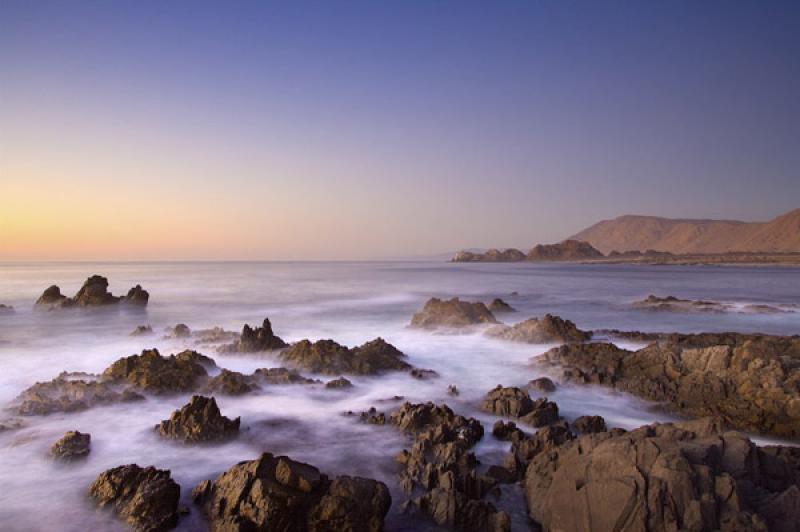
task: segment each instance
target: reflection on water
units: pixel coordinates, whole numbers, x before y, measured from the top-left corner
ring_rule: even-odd
[[[457,296],[486,301],[499,295],[521,312],[500,318],[511,322],[550,312],[575,321],[578,327],[687,332],[731,330],[789,334],[800,333],[800,313],[666,314],[630,309],[630,302],[650,294],[743,303],[797,304],[800,300],[800,270],[785,268],[663,267],[608,265],[457,264],[421,263],[269,263],[57,264],[0,264],[0,303],[14,305],[16,314],[0,317],[0,403],[5,404],[36,380],[49,380],[63,370],[99,372],[116,359],[155,346],[165,355],[193,345],[187,341],[162,338],[162,329],[182,321],[195,330],[219,325],[232,330],[270,318],[277,334],[288,340],[331,338],[351,346],[381,335],[406,353],[413,365],[438,371],[441,378],[422,382],[403,374],[350,378],[356,387],[348,391],[331,391],[319,386],[273,386],[245,398],[217,397],[224,415],[242,417],[243,432],[237,440],[220,446],[185,446],[158,440],[151,428],[188,400],[188,395],[152,398],[145,402],[97,408],[85,412],[26,419],[27,428],[0,434],[0,530],[121,530],[121,524],[94,509],[84,495],[90,482],[104,469],[130,462],[170,469],[181,486],[185,504],[194,484],[267,450],[312,463],[329,474],[352,474],[382,479],[392,489],[395,503],[389,522],[389,529],[420,529],[395,514],[403,495],[397,493],[392,458],[408,442],[391,427],[366,426],[340,414],[346,410],[360,411],[374,405],[390,410],[395,404],[377,402],[399,394],[412,401],[447,401],[457,412],[481,418],[489,432],[495,417],[475,411],[480,398],[496,384],[521,385],[541,374],[529,365],[529,359],[551,347],[509,344],[474,335],[444,336],[405,329],[411,315],[430,296]],[[111,291],[119,295],[138,282],[152,293],[147,311],[107,309],[93,311],[33,312],[32,303],[45,288],[55,282],[68,296],[77,291],[84,279],[95,272],[109,277]],[[588,414],[602,414],[612,426],[632,427],[669,418],[641,401],[602,389],[563,387],[552,396],[567,418]],[[48,446],[69,429],[92,433],[92,453],[86,461],[64,466],[46,459]],[[244,372],[281,365],[271,356],[230,356],[199,348],[224,367]],[[484,463],[498,462],[509,445],[486,436],[476,449]],[[130,338],[128,334],[140,324],[151,324],[156,335]],[[203,528],[196,511],[180,523],[183,530]],[[462,393],[456,398],[447,396],[447,384],[456,384]]]

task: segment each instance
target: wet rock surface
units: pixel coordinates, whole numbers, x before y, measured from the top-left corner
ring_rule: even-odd
[[[143,336],[152,335],[154,331],[151,326],[147,325],[140,325],[135,328],[130,334],[130,336]]]
[[[105,405],[121,402],[144,400],[143,396],[134,391],[129,387],[116,386],[96,375],[81,373],[70,373],[64,372],[51,381],[38,382],[23,391],[12,403],[11,407],[13,411],[20,415],[44,415],[60,412],[75,412],[85,410],[94,406]]]
[[[779,436],[800,438],[800,337],[787,337],[722,333],[720,334],[668,335],[660,342],[632,352],[607,343],[562,346],[549,351],[539,358],[541,363],[563,367],[564,379],[574,382],[606,385],[651,400],[667,403],[671,408],[693,416],[720,416],[728,426]]]
[[[135,464],[116,467],[108,470],[99,475],[89,488],[89,494],[101,508],[111,509],[135,531],[148,532],[159,532],[174,528],[178,520],[178,503],[180,495],[180,486],[172,480],[169,471],[149,467],[143,468]]]
[[[173,413],[170,418],[155,426],[155,430],[164,438],[177,440],[187,443],[211,442],[225,440],[235,437],[239,434],[240,418],[232,420],[222,415],[213,397],[193,396],[188,404]]]
[[[352,382],[347,379],[343,377],[329,381],[325,384],[325,388],[330,389],[345,389],[352,388],[353,386]]]
[[[490,391],[480,405],[481,410],[497,415],[517,418],[522,422],[535,427],[540,427],[557,422],[559,419],[558,408],[556,404],[543,397],[533,401],[527,392],[517,387],[504,387],[499,386]]]
[[[630,432],[614,431],[587,435],[577,439],[568,439],[545,452],[539,452],[531,460],[525,473],[524,486],[530,517],[546,530],[773,530],[784,531],[795,530],[800,514],[800,492],[796,470],[783,460],[758,448],[744,434],[722,431],[719,423],[701,420],[695,422],[644,426]]]
[[[607,430],[605,419],[600,416],[592,415],[590,416],[581,416],[577,418],[572,422],[571,427],[574,431],[583,434],[606,432]]]
[[[553,342],[570,343],[579,343],[588,341],[592,336],[591,332],[581,330],[571,321],[547,313],[543,318],[532,318],[511,326],[503,325],[498,325],[489,329],[485,332],[487,336],[509,341],[528,343],[549,343]]]
[[[270,320],[266,318],[263,321],[262,326],[253,328],[245,324],[238,340],[232,343],[220,347],[219,351],[223,353],[250,353],[282,349],[288,347],[288,344],[279,337],[274,334]]]
[[[546,377],[541,377],[529,381],[527,387],[529,390],[534,391],[541,393],[551,393],[556,391],[557,387],[555,383],[550,379]]]
[[[330,480],[315,467],[281,456],[264,453],[258,459],[237,464],[212,481],[204,481],[196,487],[191,495],[207,519],[212,531],[232,530],[245,531],[257,530],[328,531],[334,530],[376,532],[382,531],[385,516],[391,504],[388,488],[381,482],[364,478],[343,476]]]
[[[107,378],[119,381],[125,381],[141,389],[154,393],[166,393],[191,391],[197,388],[208,376],[206,367],[215,367],[214,361],[208,357],[194,351],[188,350],[175,355],[161,356],[156,349],[142,351],[140,355],[133,355],[119,359],[106,369],[103,374]]]
[[[505,313],[509,313],[516,312],[516,309],[515,309],[501,298],[496,298],[491,301],[487,307],[493,314]]]
[[[341,345],[331,340],[319,340],[313,343],[308,340],[301,340],[280,354],[281,359],[295,366],[317,373],[332,375],[350,374],[355,375],[374,375],[385,371],[398,370],[408,370],[413,367],[405,361],[405,354],[379,337],[358,347],[350,348]]]
[[[738,306],[716,301],[681,299],[674,296],[659,297],[654,295],[649,295],[646,299],[633,302],[632,307],[652,311],[681,312],[711,312],[715,313],[736,312],[747,312],[769,314],[775,314],[796,312],[796,306],[778,306],[763,304],[749,304]]]
[[[129,290],[126,296],[115,296],[108,291],[108,281],[104,276],[94,275],[87,279],[77,293],[71,298],[63,295],[57,285],[53,285],[47,288],[37,300],[35,305],[43,308],[52,309],[74,307],[91,307],[111,305],[121,303],[141,307],[146,306],[149,300],[149,293],[138,284]]]
[[[415,368],[408,372],[410,376],[416,379],[421,380],[427,380],[437,378],[439,377],[439,373],[431,369]]]
[[[49,452],[50,456],[58,460],[67,462],[81,459],[87,457],[90,451],[91,438],[90,434],[77,431],[69,431],[51,446]]]
[[[422,310],[413,315],[410,326],[414,328],[427,329],[453,329],[485,324],[497,324],[498,322],[490,310],[481,302],[471,302],[463,301],[458,298],[447,300],[436,298],[431,298],[425,304]]]
[[[204,393],[213,394],[231,395],[233,396],[242,395],[257,391],[260,389],[255,376],[250,376],[237,372],[225,369],[222,369],[219,374],[208,380],[207,384],[204,388]]]

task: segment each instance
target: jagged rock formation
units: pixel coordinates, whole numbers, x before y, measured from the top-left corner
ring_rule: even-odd
[[[151,466],[143,468],[135,464],[129,464],[110,469],[99,475],[89,488],[89,494],[101,508],[110,508],[137,532],[160,532],[174,528],[178,520],[178,503],[180,495],[180,486],[172,480],[168,470],[159,470]]]
[[[562,367],[565,380],[605,385],[655,401],[665,402],[672,408],[693,416],[719,415],[731,427],[788,437],[800,438],[800,337],[784,337],[724,333],[692,335],[666,335],[661,343],[655,343],[634,352],[628,351],[607,343],[562,346],[549,351],[539,358],[539,362]]]
[[[513,307],[503,300],[499,298],[496,298],[491,301],[487,307],[493,314],[506,313],[517,312]]]
[[[279,337],[274,334],[269,318],[265,318],[261,327],[252,328],[247,324],[245,324],[239,339],[232,343],[220,347],[219,351],[225,353],[247,353],[276,350],[285,348],[289,346]]]
[[[256,377],[225,369],[222,369],[219,374],[210,379],[207,383],[203,391],[210,394],[217,393],[225,395],[242,395],[259,390]]]
[[[484,253],[478,253],[467,251],[460,251],[453,257],[452,262],[517,262],[525,260],[526,256],[523,252],[517,249],[511,248],[500,250],[492,248]]]
[[[51,309],[73,307],[93,307],[124,303],[136,306],[146,306],[149,300],[149,293],[139,285],[130,289],[126,296],[115,296],[108,291],[108,279],[99,275],[93,275],[87,279],[74,297],[70,298],[62,294],[58,286],[52,285],[46,289],[36,302],[36,306]]]
[[[319,340],[313,343],[308,340],[301,340],[280,354],[281,359],[295,366],[303,368],[313,372],[331,375],[353,374],[360,375],[373,375],[384,371],[397,370],[408,370],[413,367],[405,361],[405,355],[392,345],[386,342],[381,337],[354,348],[348,348],[339,344],[332,340]]]
[[[214,361],[208,357],[194,351],[189,350],[163,358],[156,349],[142,351],[141,355],[134,355],[122,358],[115,362],[104,371],[103,375],[111,379],[126,381],[141,389],[156,393],[184,392],[195,390],[207,376],[206,367],[216,367]]]
[[[575,432],[583,434],[606,432],[607,428],[605,420],[603,417],[595,415],[588,416],[581,416],[577,418],[572,422],[571,427]]]
[[[20,415],[45,415],[58,412],[72,412],[81,411],[97,405],[104,405],[121,402],[142,400],[145,398],[129,388],[116,386],[96,375],[80,373],[71,373],[63,372],[53,380],[44,382],[38,382],[23,391],[12,403],[12,410]]]
[[[155,426],[155,430],[164,438],[177,440],[187,443],[194,443],[218,441],[233,438],[239,434],[240,418],[232,420],[222,415],[213,397],[193,396],[188,404],[173,413],[169,420],[165,420]]]
[[[166,328],[166,337],[169,338],[177,339],[188,338],[192,336],[192,332],[189,326],[183,323],[179,323],[172,327]]]
[[[54,458],[61,461],[72,461],[84,458],[89,455],[91,438],[90,434],[77,431],[70,431],[52,445],[49,451],[50,455]]]
[[[480,406],[481,410],[497,415],[517,418],[524,423],[536,427],[540,427],[554,423],[559,420],[558,408],[556,404],[544,398],[532,400],[528,393],[518,387],[503,387],[499,385],[494,389],[490,391]]]
[[[153,330],[151,326],[147,325],[138,325],[130,334],[130,336],[144,336],[153,334]]]
[[[503,325],[498,325],[489,329],[484,333],[488,336],[504,340],[528,343],[549,343],[553,342],[576,343],[588,341],[592,336],[591,332],[581,330],[571,321],[547,313],[543,318],[532,318],[511,326]]]
[[[503,251],[492,249],[484,253],[475,253],[462,250],[453,257],[452,262],[508,262],[531,261],[579,261],[603,258],[603,254],[587,242],[579,240],[569,239],[559,243],[546,245],[539,244],[529,250],[526,254],[516,249],[511,248]]]
[[[213,481],[204,481],[196,487],[192,494],[194,500],[208,520],[211,531],[248,531],[255,530],[311,532],[320,532],[338,530],[347,531],[382,532],[385,516],[391,504],[389,492],[384,483],[364,478],[343,476],[330,480],[315,467],[281,456],[277,457],[265,452],[258,459],[237,464]]]
[[[428,329],[447,328],[453,329],[485,324],[497,324],[498,322],[490,310],[481,302],[471,302],[463,301],[458,298],[453,298],[449,300],[442,300],[438,298],[431,298],[425,304],[422,310],[413,315],[410,326],[414,328]]]

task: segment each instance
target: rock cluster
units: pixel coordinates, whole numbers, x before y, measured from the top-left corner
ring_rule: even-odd
[[[89,494],[101,508],[110,508],[137,532],[161,532],[175,527],[178,520],[178,503],[180,495],[180,486],[172,480],[169,471],[149,467],[143,468],[135,464],[116,467],[108,470],[99,475],[89,488]]]
[[[614,431],[587,435],[577,439],[569,438],[532,458],[525,474],[524,486],[530,517],[546,530],[686,530],[795,531],[800,520],[800,478],[797,469],[773,453],[762,451],[741,433],[721,432],[719,424],[702,421],[645,426],[630,432]]]
[[[49,451],[50,455],[54,458],[61,461],[72,461],[84,458],[89,455],[91,438],[90,434],[76,431],[70,431],[52,445]]]
[[[313,343],[308,340],[301,340],[280,354],[281,359],[293,365],[317,373],[332,375],[352,374],[359,375],[372,375],[391,370],[408,370],[413,367],[405,361],[405,354],[379,337],[358,347],[350,348],[341,345],[332,340],[319,340]]]
[[[651,400],[667,403],[670,407],[693,416],[719,415],[728,426],[764,433],[795,438],[800,437],[800,337],[785,337],[724,333],[692,335],[670,335],[663,341],[632,352],[607,343],[562,346],[549,351],[538,359],[546,364],[562,366],[565,380],[605,385]]]
[[[508,262],[531,261],[574,261],[593,260],[605,258],[602,253],[587,242],[575,240],[566,240],[559,243],[546,245],[539,244],[529,250],[527,254],[517,249],[511,248],[503,250],[491,249],[484,253],[478,253],[466,251],[459,252],[453,257],[452,262]]]
[[[468,302],[455,298],[448,300],[442,300],[438,298],[431,298],[425,304],[422,310],[413,315],[410,326],[414,328],[427,329],[448,328],[452,329],[484,324],[497,324],[498,322],[490,310],[481,302]]]
[[[674,296],[659,297],[654,295],[650,295],[646,298],[632,303],[635,308],[654,311],[685,312],[711,312],[715,313],[734,312],[748,312],[766,314],[774,314],[795,312],[796,308],[791,308],[762,304],[749,304],[739,307],[729,304],[714,301],[681,299]]]
[[[511,248],[500,250],[493,248],[483,253],[479,253],[467,251],[460,251],[453,257],[452,262],[517,262],[525,260],[525,254],[521,251],[517,249]]]
[[[511,326],[501,325],[494,326],[486,331],[487,336],[509,341],[529,343],[549,343],[553,342],[570,343],[581,343],[591,339],[591,332],[580,330],[572,321],[563,319],[557,316],[547,314],[542,318],[532,318]]]
[[[234,371],[222,369],[219,374],[208,380],[203,390],[206,393],[217,393],[225,395],[242,395],[256,391],[260,388],[259,387],[254,376],[250,376]]]
[[[104,371],[103,376],[120,381],[125,381],[143,390],[155,393],[185,392],[195,390],[208,375],[206,369],[216,366],[213,360],[195,351],[187,350],[175,355],[171,355],[167,357],[161,356],[156,349],[142,351],[140,355],[134,355],[122,358],[115,362]]]
[[[232,420],[222,415],[213,397],[193,396],[188,404],[173,413],[170,418],[156,425],[155,429],[162,437],[181,441],[187,443],[211,442],[229,439],[239,435],[240,417]]]
[[[283,456],[276,457],[269,453],[264,453],[258,459],[237,464],[213,481],[204,481],[196,487],[192,494],[195,503],[201,507],[212,531],[287,530],[302,532],[347,531],[382,532],[385,515],[392,504],[388,488],[381,482],[364,478],[343,476],[330,480],[315,467]]]
[[[495,389],[491,390],[481,404],[481,409],[495,415],[518,418],[521,422],[537,428],[554,423],[559,420],[558,408],[556,404],[544,398],[533,400],[526,391],[516,387],[503,387],[498,385]]]
[[[269,319],[265,318],[261,327],[252,328],[247,324],[244,325],[242,332],[238,340],[232,343],[220,347],[219,351],[225,353],[249,353],[282,349],[289,346],[282,339],[274,334],[271,324]]]
[[[97,405],[103,405],[121,402],[141,400],[145,398],[129,388],[121,388],[95,375],[79,373],[64,373],[50,381],[36,383],[25,390],[12,402],[12,410],[21,415],[45,415],[58,412],[72,412],[81,411]]]
[[[50,309],[72,307],[90,307],[124,303],[136,306],[147,306],[150,294],[139,285],[130,289],[126,296],[115,296],[108,291],[108,279],[99,275],[93,275],[86,280],[76,295],[70,298],[62,294],[58,286],[52,285],[46,289],[36,302],[37,306]]]

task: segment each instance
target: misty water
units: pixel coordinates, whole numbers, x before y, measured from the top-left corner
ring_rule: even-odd
[[[441,377],[421,382],[402,372],[375,377],[348,377],[356,387],[346,391],[326,390],[323,385],[264,386],[261,392],[240,397],[216,396],[223,415],[242,418],[242,431],[237,440],[214,446],[190,446],[164,441],[155,434],[152,427],[188,401],[190,394],[148,398],[143,402],[93,408],[83,412],[24,418],[24,428],[0,433],[0,529],[7,531],[68,530],[124,530],[124,526],[109,514],[95,510],[85,493],[92,480],[103,470],[129,462],[169,469],[181,488],[182,503],[190,507],[189,492],[201,480],[213,478],[239,461],[253,459],[266,450],[311,463],[329,475],[348,474],[382,479],[391,489],[394,503],[386,522],[389,530],[420,530],[422,525],[399,514],[404,495],[398,490],[392,457],[411,443],[394,428],[362,424],[341,413],[377,407],[388,412],[400,404],[384,400],[399,395],[410,401],[447,402],[456,412],[482,419],[487,434],[475,450],[484,465],[500,463],[510,444],[492,439],[491,424],[498,418],[477,411],[478,402],[494,385],[522,385],[543,373],[529,361],[553,345],[523,345],[488,339],[479,335],[442,335],[407,329],[411,315],[432,295],[488,301],[500,296],[520,312],[499,317],[508,324],[550,312],[572,320],[582,329],[610,328],[647,331],[729,331],[800,334],[800,312],[775,314],[739,313],[655,313],[631,308],[630,303],[651,293],[737,304],[760,303],[791,306],[800,303],[800,269],[761,267],[489,264],[458,264],[423,262],[376,262],[372,263],[294,263],[0,264],[0,303],[14,305],[16,313],[0,317],[0,404],[6,405],[33,382],[52,379],[62,371],[100,372],[118,358],[154,347],[167,355],[191,347],[215,359],[219,366],[243,372],[283,365],[274,355],[222,355],[188,340],[164,339],[163,328],[183,322],[194,330],[216,326],[240,332],[243,323],[258,324],[268,316],[276,333],[287,341],[328,338],[350,346],[381,336],[407,354],[411,365],[437,370]],[[585,414],[604,415],[609,425],[628,428],[672,418],[648,403],[600,388],[564,386],[551,395],[567,420]],[[47,286],[57,283],[65,294],[73,295],[90,274],[108,276],[111,291],[119,295],[138,282],[152,294],[145,311],[113,309],[35,312],[32,303]],[[68,464],[54,463],[47,455],[49,446],[69,429],[92,433],[92,451],[86,460]],[[512,486],[503,497],[517,528],[525,526],[524,505]],[[204,529],[200,514],[195,509],[178,524],[181,530]],[[128,334],[141,324],[151,324],[156,334],[140,338]],[[457,399],[446,395],[450,383],[462,391]],[[301,372],[324,381],[332,378]]]

